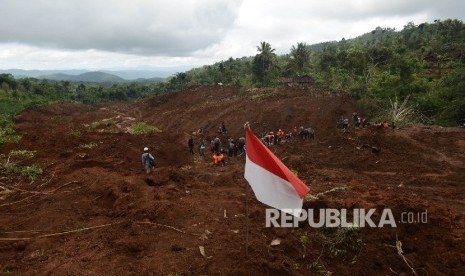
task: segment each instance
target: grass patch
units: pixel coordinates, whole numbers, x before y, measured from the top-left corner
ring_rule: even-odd
[[[128,132],[133,135],[141,135],[157,133],[163,132],[160,129],[154,126],[148,124],[144,122],[138,122],[133,124],[128,128]]]
[[[30,166],[25,166],[20,168],[20,175],[26,178],[30,178],[32,180],[34,180],[40,176],[43,172],[42,168],[38,165],[36,164],[34,164]]]
[[[20,158],[27,159],[34,157],[35,153],[35,151],[23,150],[12,150],[9,155],[11,157],[16,157]]]
[[[103,120],[96,121],[91,123],[91,128],[97,128],[102,126],[106,127],[110,127],[110,126],[114,125],[114,124],[113,120],[109,119],[101,119]]]
[[[298,177],[298,171],[292,168],[290,168],[291,172],[296,176]]]
[[[8,127],[0,128],[0,145],[2,145],[6,143],[16,143],[20,141],[21,139],[21,135],[16,134],[14,130],[11,127],[7,126]]]
[[[8,156],[0,155],[0,172],[8,174],[20,174],[26,177],[29,177],[31,173],[31,175],[35,175],[34,171],[39,172],[38,165],[34,165],[30,167],[21,167],[16,164],[22,160],[29,159],[33,158],[35,154],[35,151],[21,150],[11,150]]]
[[[315,195],[311,194],[310,193],[305,196],[305,201],[310,201],[317,200],[322,196],[323,196],[327,194],[334,193],[340,191],[347,190],[351,188],[350,186],[345,185],[343,186],[339,186],[323,192],[321,192]]]
[[[345,257],[350,252],[359,252],[362,245],[362,241],[359,237],[362,227],[354,225],[350,227],[343,227],[337,228],[334,234],[331,238],[331,242],[328,248],[335,257]]]
[[[71,130],[70,135],[75,138],[79,138],[82,137],[82,132],[79,130]]]
[[[91,143],[84,144],[80,144],[80,146],[78,147],[85,149],[91,149],[97,146],[98,146],[98,144],[94,142],[89,142]]]

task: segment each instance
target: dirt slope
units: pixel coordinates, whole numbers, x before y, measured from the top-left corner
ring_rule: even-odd
[[[61,104],[25,111],[17,121],[17,131],[24,136],[20,143],[7,145],[0,149],[2,167],[7,162],[19,167],[37,163],[44,169],[43,174],[32,182],[3,169],[0,181],[0,275],[296,275],[405,275],[413,274],[396,247],[396,240],[402,242],[403,255],[418,275],[465,275],[465,132],[458,129],[417,126],[397,130],[355,129],[343,134],[334,124],[341,115],[350,116],[356,108],[351,98],[331,96],[313,89],[286,88],[241,92],[235,87],[195,87],[188,91],[131,103],[115,103],[94,107],[77,104]],[[265,206],[255,199],[243,178],[244,156],[229,158],[225,167],[212,167],[209,155],[205,158],[188,154],[187,139],[192,131],[204,127],[208,138],[213,136],[223,120],[229,132],[222,139],[243,137],[243,123],[248,120],[256,133],[282,128],[287,131],[296,126],[312,126],[316,131],[315,141],[290,141],[270,148],[310,186],[313,199],[304,203],[304,209],[341,208],[375,208],[374,221],[379,219],[384,208],[392,209],[398,227],[364,228],[351,232],[330,228],[316,229],[303,222],[296,228],[265,228]],[[143,172],[140,162],[141,149],[145,146],[150,147],[160,166],[149,177]],[[126,132],[132,123],[143,121],[160,128],[162,133],[138,136]],[[403,211],[416,215],[426,212],[427,223],[399,223]],[[249,225],[248,256],[245,249],[246,237],[245,194],[249,194]],[[34,157],[7,156],[14,150],[34,151]],[[269,246],[278,237],[282,244]],[[201,255],[199,247],[203,247],[206,256]]]

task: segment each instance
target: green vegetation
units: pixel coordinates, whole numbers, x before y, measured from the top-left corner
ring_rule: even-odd
[[[75,138],[79,138],[82,137],[82,132],[79,130],[71,130],[70,135]]]
[[[306,232],[305,235],[300,236],[299,240],[300,240],[301,245],[304,251],[302,258],[304,258],[305,259],[307,251],[308,239]]]
[[[162,131],[161,130],[154,126],[148,124],[144,122],[138,122],[133,124],[129,127],[128,132],[133,135],[141,135],[148,134],[159,133]]]
[[[97,121],[91,123],[91,127],[93,128],[97,128],[101,126],[106,126],[108,127],[114,124],[113,120],[109,119],[105,119]]]
[[[344,186],[340,186],[332,188],[332,189],[321,192],[315,195],[311,194],[310,193],[305,196],[305,201],[312,201],[320,199],[321,197],[326,195],[328,194],[335,193],[339,191],[348,190],[346,189],[351,189],[351,187],[346,185],[342,185]]]
[[[371,32],[355,38],[310,45],[300,42],[291,48],[289,54],[277,56],[269,42],[261,42],[257,48],[256,56],[231,59],[178,74],[169,80],[168,91],[174,88],[179,89],[197,85],[211,85],[219,83],[230,85],[239,85],[244,89],[255,87],[269,87],[279,85],[284,78],[294,79],[307,75],[311,77],[314,85],[337,94],[349,94],[359,99],[359,106],[365,115],[373,119],[387,120],[392,123],[393,117],[392,110],[394,102],[402,103],[409,96],[408,106],[412,111],[411,117],[397,116],[397,123],[413,120],[452,126],[465,120],[465,58],[465,26],[461,20],[448,19],[443,21],[437,20],[432,23],[423,23],[419,25],[408,23],[400,32],[390,28],[377,28]],[[260,96],[253,96],[253,99],[260,99]]]
[[[336,257],[344,258],[351,252],[357,255],[360,251],[362,245],[362,241],[359,237],[361,229],[361,227],[355,225],[350,227],[328,228],[324,228],[328,242],[330,252]]]
[[[0,145],[4,144],[5,143],[14,143],[18,142],[21,138],[21,136],[16,134],[15,133],[11,126],[6,126],[8,127],[0,127]]]
[[[24,159],[28,159],[34,157],[35,153],[35,151],[23,150],[12,150],[9,155],[10,159],[12,157],[16,157]]]
[[[34,164],[30,166],[25,166],[20,168],[20,175],[26,178],[30,178],[32,180],[34,180],[41,175],[42,175],[43,171],[41,167],[39,165],[35,164]]]
[[[85,149],[91,149],[97,146],[98,146],[98,144],[94,142],[89,142],[91,143],[82,144],[81,143],[79,147]]]
[[[10,176],[10,177],[15,175],[30,179],[33,181],[39,177],[43,172],[42,168],[37,164],[23,166],[19,165],[26,160],[31,159],[35,156],[35,151],[23,150],[11,150],[8,156],[0,155],[0,172]]]
[[[337,228],[333,234],[331,238],[331,242],[329,247],[330,251],[334,254],[335,257],[345,257],[349,252],[358,253],[362,245],[362,241],[359,237],[361,228],[355,225],[351,227],[345,227]]]

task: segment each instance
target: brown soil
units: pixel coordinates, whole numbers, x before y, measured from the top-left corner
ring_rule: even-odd
[[[409,275],[413,273],[396,248],[396,240],[402,242],[403,255],[417,275],[465,275],[465,132],[459,129],[417,126],[394,130],[353,129],[343,134],[334,124],[341,115],[350,116],[356,109],[354,101],[346,97],[329,96],[312,89],[281,88],[241,93],[237,87],[212,87],[198,87],[187,91],[131,103],[114,103],[95,107],[78,104],[61,104],[25,111],[18,120],[16,129],[24,136],[18,144],[9,144],[0,149],[2,165],[12,150],[36,151],[33,158],[10,157],[9,163],[18,166],[38,164],[44,169],[43,174],[32,182],[13,173],[2,172],[0,183],[0,275],[331,275]],[[330,228],[316,229],[303,222],[296,228],[265,228],[265,206],[256,200],[243,177],[244,156],[229,158],[225,167],[212,167],[209,153],[205,159],[188,154],[187,144],[188,134],[200,127],[206,128],[208,137],[212,137],[223,120],[229,132],[221,138],[244,136],[243,123],[248,120],[256,133],[281,128],[288,130],[301,125],[316,129],[315,141],[295,141],[273,146],[272,150],[310,186],[312,195],[318,198],[304,203],[304,209],[337,208],[375,208],[374,222],[385,208],[391,209],[398,222],[403,211],[417,215],[427,210],[427,223],[396,223],[398,227],[362,228],[352,236],[342,236],[343,230]],[[138,136],[127,133],[128,126],[141,120],[162,129],[162,133]],[[145,145],[150,148],[160,166],[147,176],[141,165],[141,151]],[[248,251],[246,256],[246,220],[249,224]],[[245,217],[245,205],[248,192],[249,218]],[[278,246],[269,244],[278,238],[282,241]],[[112,119],[108,124],[95,124],[105,119]]]

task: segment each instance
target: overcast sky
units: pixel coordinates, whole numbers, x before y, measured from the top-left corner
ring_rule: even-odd
[[[357,37],[378,27],[388,27],[400,30],[409,22],[420,23],[449,18],[465,21],[465,0],[323,0],[244,0],[240,1],[230,0],[0,0],[0,69],[134,69],[143,67],[200,66],[227,59],[255,55],[260,41],[268,41],[278,54],[288,53],[291,47],[299,42],[310,44]]]

